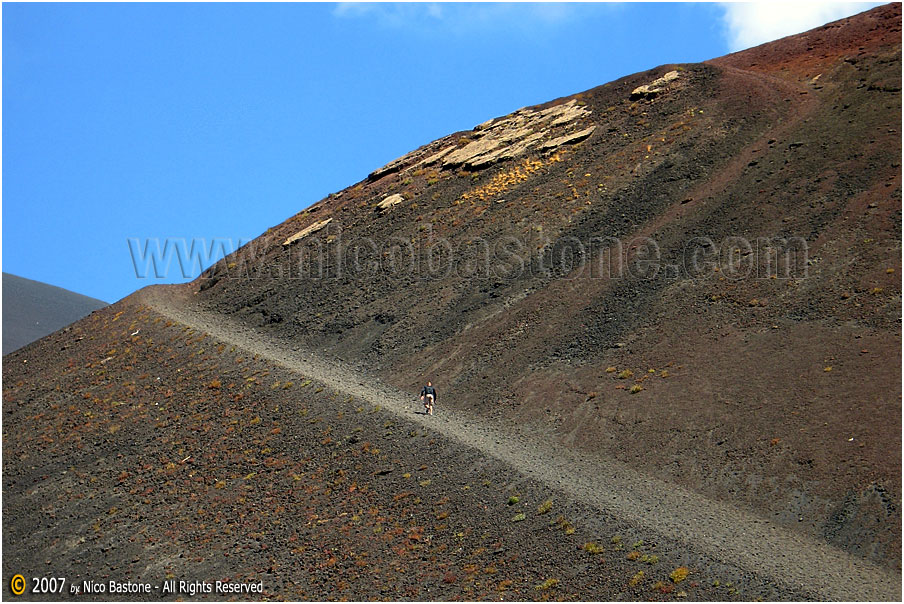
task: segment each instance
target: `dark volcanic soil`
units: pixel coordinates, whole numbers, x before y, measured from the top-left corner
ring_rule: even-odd
[[[372,370],[397,387],[415,391],[425,378],[441,384],[447,404],[485,417],[511,419],[565,446],[622,461],[639,470],[729,503],[747,507],[783,524],[899,570],[901,566],[901,38],[900,5],[889,5],[819,29],[703,64],[659,67],[542,107],[573,100],[590,111],[574,129],[597,126],[585,141],[529,156],[536,169],[513,160],[466,170],[420,165],[421,158],[485,130],[454,134],[302,212],[211,270],[201,283],[198,304],[268,333]],[[601,238],[618,238],[628,265],[623,275],[600,272]],[[673,69],[680,75],[669,88],[652,98],[633,99],[631,91]],[[439,278],[426,269],[425,253],[448,248],[455,268]],[[652,237],[661,259],[657,273],[630,264],[651,250],[639,237]],[[282,246],[287,236],[330,217],[330,225],[298,243]],[[422,264],[410,273],[398,259],[410,244]],[[379,270],[351,270],[350,258],[356,250],[366,263],[380,261]],[[397,192],[406,199],[385,212],[375,211],[375,204]],[[299,264],[322,253],[317,275],[300,272]],[[481,269],[488,248],[490,271]]]
[[[696,599],[803,598],[808,592],[780,588],[742,568],[714,560],[693,548],[605,514],[431,428],[408,396],[406,417],[289,370],[238,346],[201,333],[129,298],[4,359],[4,576],[62,576],[79,585],[84,581],[244,581],[263,582],[265,598],[306,599],[671,599],[685,594]],[[73,359],[54,380],[45,380],[61,353]],[[684,565],[691,573],[677,585],[668,576]],[[542,515],[537,509],[549,498],[553,507]],[[88,599],[120,599],[105,594]],[[155,592],[151,598],[174,599]]]
[[[901,5],[888,5],[820,29],[702,64],[664,66],[437,140],[278,225],[186,287],[145,291],[4,358],[3,448],[4,577],[63,575],[71,580],[260,580],[268,597],[303,599],[901,599]],[[529,135],[537,138],[525,154],[467,165],[447,160],[481,146],[497,152]],[[439,416],[415,416],[414,394],[426,378],[440,386]],[[674,69],[678,76],[655,93],[632,93]],[[622,264],[608,263],[620,244]]]
[[[896,575],[756,518],[637,474],[618,464],[578,457],[507,425],[495,426],[445,408],[435,417],[422,416],[411,396],[380,384],[378,380],[320,360],[297,347],[281,345],[218,316],[188,311],[178,288],[147,290],[7,358],[6,425],[34,425],[34,429],[4,434],[4,516],[14,520],[4,528],[4,575],[63,576],[80,586],[86,580],[161,583],[165,580],[263,582],[265,597],[305,599],[581,599],[895,599]],[[70,364],[52,383],[40,381],[57,349],[87,362]],[[138,363],[151,370],[138,375]]]

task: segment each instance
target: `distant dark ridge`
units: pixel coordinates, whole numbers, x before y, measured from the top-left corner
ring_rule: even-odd
[[[2,354],[5,355],[60,329],[86,316],[95,310],[105,307],[109,303],[55,286],[3,272],[2,277],[2,300],[3,304],[2,317]]]

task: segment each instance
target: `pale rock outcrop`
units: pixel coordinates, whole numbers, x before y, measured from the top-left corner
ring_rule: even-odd
[[[471,160],[491,151],[497,148],[502,142],[501,138],[487,137],[470,142],[464,146],[449,154],[444,158],[443,165],[445,167],[466,164]]]
[[[287,246],[324,228],[332,221],[332,218],[326,218],[326,219],[312,224],[291,236],[284,241],[282,245]]]
[[[376,205],[376,210],[382,213],[386,211],[395,205],[402,202],[404,199],[401,194],[395,194],[388,196]]]
[[[565,135],[545,142],[541,145],[541,149],[552,149],[567,144],[573,144],[589,137],[597,126],[591,126],[578,132]]]
[[[478,169],[504,159],[513,159],[526,153],[543,139],[565,126],[589,115],[592,111],[573,100],[564,103],[538,110],[523,108],[507,116],[486,122],[477,126],[473,135],[476,139],[464,146],[443,156],[442,168],[452,168],[460,166],[471,169]],[[551,149],[563,144],[573,143],[587,137],[593,130],[592,126],[588,131],[584,130],[555,137],[541,145],[541,149]]]
[[[469,136],[470,140],[462,146],[454,144],[450,137],[421,148],[386,165],[370,174],[369,179],[375,180],[395,172],[437,164],[443,169],[451,169],[461,167],[468,169],[479,169],[499,161],[517,158],[540,144],[543,139],[550,139],[540,147],[545,150],[581,140],[589,135],[586,129],[576,133],[567,133],[569,125],[589,116],[592,110],[573,100],[542,109],[522,108],[506,116],[489,120],[475,127]],[[377,206],[383,211],[398,201],[381,208],[385,200]]]
[[[652,98],[663,92],[670,83],[679,78],[679,71],[673,70],[654,80],[648,84],[640,86],[634,89],[629,97],[633,100],[641,98]]]

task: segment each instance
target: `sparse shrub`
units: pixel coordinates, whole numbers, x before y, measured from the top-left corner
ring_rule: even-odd
[[[527,518],[523,512],[521,512],[517,514],[512,518],[512,522],[518,522],[523,521]]]
[[[589,553],[594,554],[600,554],[604,551],[603,547],[593,542],[587,542],[582,548]]]
[[[645,389],[642,386],[638,384],[633,384],[629,391],[631,394],[635,394]]]
[[[565,534],[570,535],[574,533],[575,531],[574,527],[570,521],[563,516],[559,516],[553,524],[557,525],[564,530]]]
[[[551,499],[548,499],[541,504],[537,509],[537,513],[541,515],[547,513],[551,510],[553,503]]]
[[[641,553],[635,550],[630,552],[626,555],[627,559],[631,561],[636,561],[639,557],[640,559]]]
[[[430,485],[432,481],[429,479],[425,479],[427,480],[420,481],[420,483],[419,483],[421,487],[425,487]]]
[[[222,385],[220,380],[218,379],[214,379],[206,386],[210,389],[220,389]]]
[[[292,388],[294,384],[290,381],[288,381],[281,387],[285,390],[286,389]]]
[[[611,543],[614,545],[620,545],[622,541],[622,540],[621,536],[617,535],[616,535],[611,538]]]
[[[685,580],[689,574],[689,570],[684,566],[676,568],[670,575],[672,582],[676,584],[681,582]]]
[[[646,554],[640,558],[640,561],[646,563],[650,565],[654,565],[658,563],[659,559],[657,555],[653,554],[648,555]]]
[[[617,377],[620,379],[627,379],[633,377],[633,371],[629,369],[626,369],[619,373]]]
[[[550,578],[534,587],[538,590],[547,590],[554,587],[558,586],[560,582],[558,579]]]
[[[674,585],[670,584],[660,581],[659,581],[653,585],[652,590],[654,591],[658,591],[663,594],[670,594],[674,589]]]
[[[632,546],[633,549],[637,549],[641,548],[644,544],[644,542],[641,538],[641,540],[636,541]]]
[[[628,585],[631,587],[635,587],[641,583],[644,579],[644,571],[638,571],[629,581]]]
[[[660,374],[660,375],[662,378],[666,378],[670,376],[670,374],[668,370],[662,370]]]
[[[518,496],[514,495],[512,495],[508,500],[508,505],[513,505],[517,504],[520,500]]]

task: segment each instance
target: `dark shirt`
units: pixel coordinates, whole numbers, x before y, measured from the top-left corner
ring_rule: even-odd
[[[432,395],[435,401],[437,400],[436,391],[434,387],[430,386],[424,386],[423,390],[422,388],[421,396]]]

